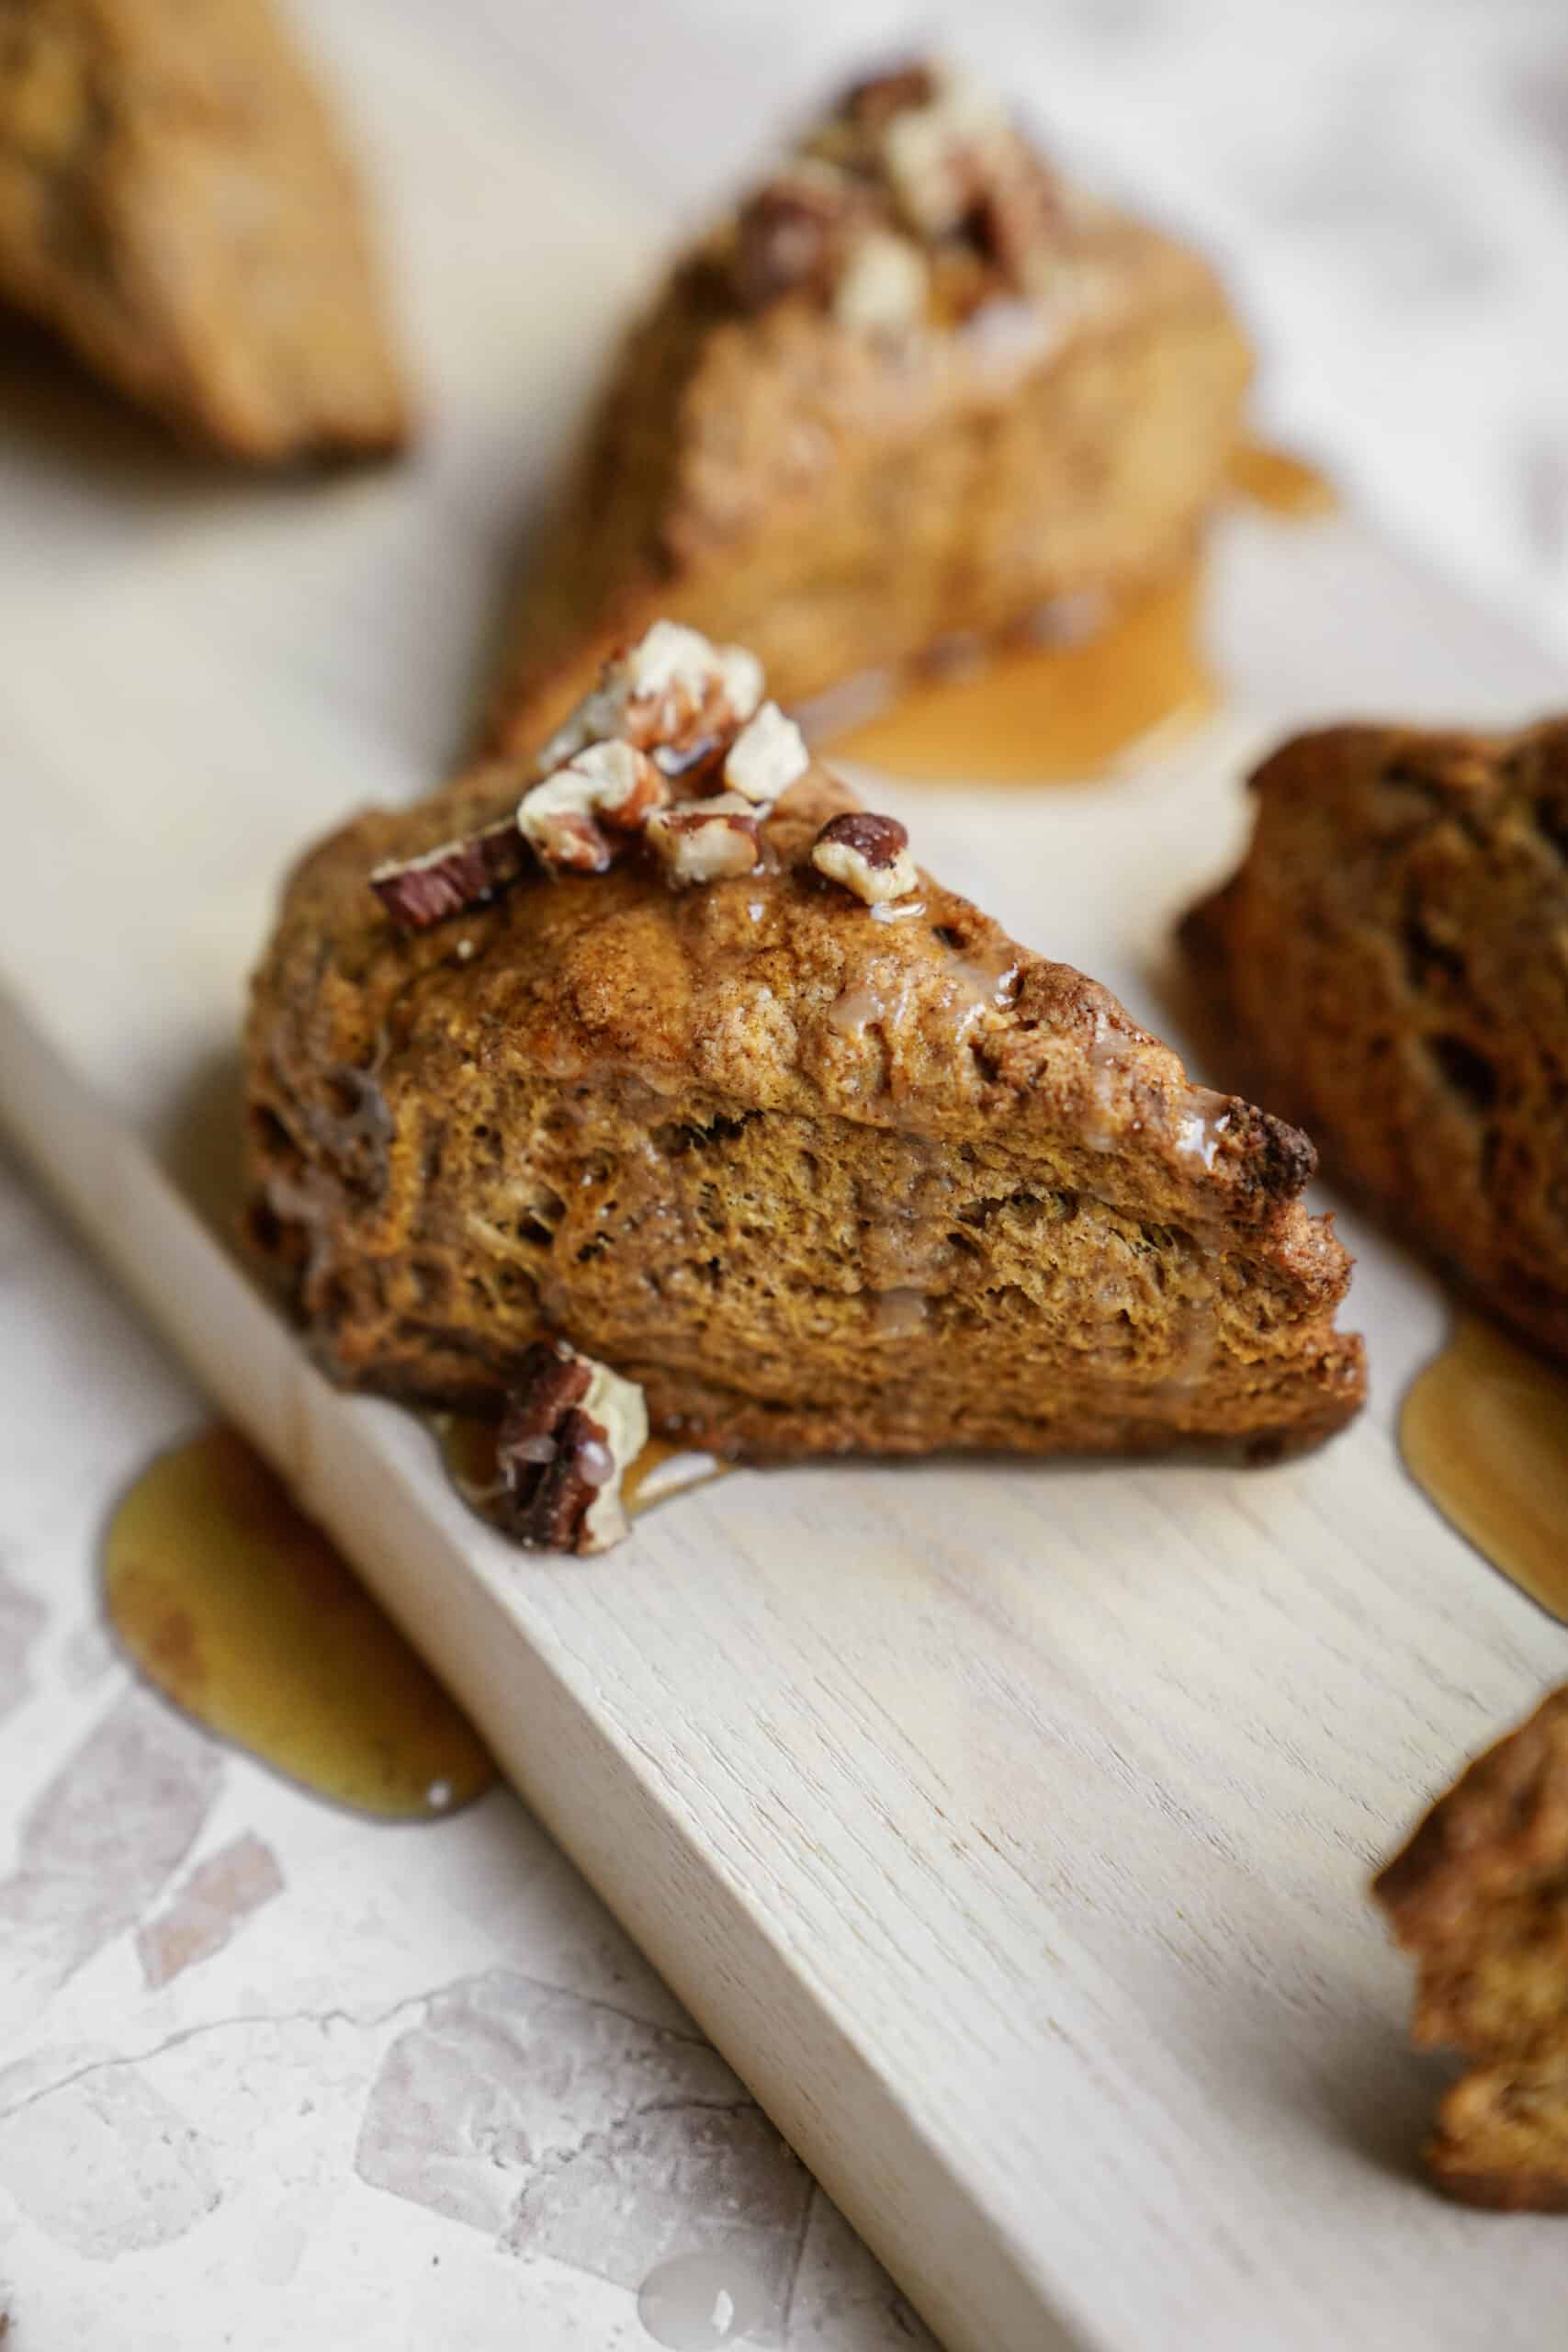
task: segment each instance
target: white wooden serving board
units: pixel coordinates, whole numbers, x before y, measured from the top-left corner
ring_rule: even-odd
[[[1316,1458],[1268,1471],[932,1464],[741,1474],[643,1520],[627,1547],[593,1565],[518,1556],[461,1510],[413,1419],[327,1390],[202,1218],[222,1170],[243,978],[289,853],[354,805],[428,783],[463,730],[466,691],[525,517],[612,317],[646,268],[657,221],[570,154],[531,107],[529,80],[459,12],[344,0],[326,19],[394,209],[397,259],[430,396],[431,437],[405,470],[273,489],[204,472],[35,359],[0,360],[0,789],[4,801],[0,1105],[6,1123],[218,1399],[274,1456],[468,1706],[514,1778],[955,2352],[1099,2347],[1537,2347],[1563,2342],[1568,2244],[1561,2222],[1487,2219],[1438,2203],[1410,2168],[1435,2075],[1402,2041],[1409,1985],[1363,1896],[1364,1875],[1450,1768],[1565,1670],[1563,1634],[1457,1540],[1401,1474],[1391,1434],[1399,1390],[1442,1329],[1441,1299],[1389,1246],[1363,1233],[1352,1310],[1372,1342],[1373,1408]],[[1069,791],[875,786],[908,820],[920,854],[1038,945],[1093,970],[1168,1030],[1156,977],[1170,917],[1231,858],[1244,821],[1238,777],[1254,749],[1294,720],[1367,709],[1503,718],[1551,702],[1560,684],[1549,662],[1345,522],[1303,529],[1237,518],[1217,551],[1210,627],[1231,700],[1206,731],[1121,781]]]

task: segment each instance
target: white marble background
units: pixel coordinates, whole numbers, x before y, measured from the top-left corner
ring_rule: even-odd
[[[636,2290],[658,2263],[691,2249],[717,2249],[762,2316],[751,2340],[797,2352],[907,2352],[930,2340],[888,2281],[568,1862],[505,1789],[435,1825],[374,1825],[317,1802],[202,1735],[135,1681],[99,1625],[96,1558],[107,1510],[145,1460],[204,1420],[202,1402],[8,1163],[0,1159],[0,2274],[10,2352],[632,2352],[649,2342],[636,2315]]]
[[[636,2284],[659,2256],[693,2245],[729,2245],[765,2288],[764,2341],[802,2352],[907,2352],[919,2326],[563,1859],[504,1792],[439,1827],[373,1827],[319,1805],[203,1737],[135,1687],[96,1623],[96,1546],[109,1501],[148,1455],[201,1420],[201,1404],[13,1170],[0,1165],[0,2284],[18,2352],[265,2352],[306,2342],[360,2352],[634,2352]],[[1269,353],[1266,407],[1395,530],[1568,649],[1568,16],[1557,0],[994,0],[966,8],[949,36],[1021,90],[1064,149],[1203,234],[1225,257]],[[816,8],[773,0],[581,0],[516,12],[515,34],[560,117],[673,215],[742,168],[762,122],[801,99],[837,59],[893,40],[919,18],[871,0]]]

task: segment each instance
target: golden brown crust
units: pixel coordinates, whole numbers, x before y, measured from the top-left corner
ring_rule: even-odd
[[[1446,2095],[1427,2159],[1446,2190],[1470,2202],[1513,2209],[1568,2210],[1568,1689],[1552,1693],[1529,1720],[1472,1762],[1372,1883],[1397,1940],[1418,1962],[1418,1989],[1412,2033],[1421,2046],[1455,2048],[1478,2063]]]
[[[1337,728],[1289,741],[1253,777],[1258,807],[1252,847],[1232,881],[1188,919],[1184,943],[1235,1033],[1234,1074],[1261,1085],[1319,1139],[1336,1170],[1528,1340],[1568,1357],[1568,723],[1556,722],[1495,738],[1367,726]]]
[[[1437,2183],[1456,2200],[1496,2211],[1568,2212],[1568,2073],[1560,2063],[1535,2068],[1511,2062],[1493,2068],[1474,2068],[1450,2087],[1439,2107],[1438,2130],[1423,2153]]]
[[[1426,2156],[1438,2184],[1453,2200],[1482,2210],[1555,2213],[1568,2211],[1568,2174],[1472,2172],[1445,2157],[1438,2143],[1433,2143]]]
[[[1551,1694],[1529,1719],[1472,1762],[1373,1883],[1400,1945],[1416,1955],[1422,1968],[1415,2031],[1423,2045],[1455,2047],[1480,2057],[1505,2052],[1524,2061],[1548,2057],[1568,2042],[1568,1689]],[[1549,1955],[1540,1939],[1549,1925],[1565,1973],[1555,1983],[1540,1975],[1531,1963]]]
[[[353,175],[322,102],[267,0],[0,0],[0,297],[56,329],[89,364],[187,435],[242,459],[273,464],[323,450],[371,455],[399,447],[408,433],[404,395],[389,346]]]
[[[531,741],[577,697],[608,648],[660,612],[757,651],[782,702],[798,705],[851,674],[908,662],[951,636],[998,633],[1059,596],[1134,586],[1182,560],[1205,507],[1220,493],[1251,365],[1246,344],[1212,272],[1187,249],[1106,209],[1078,204],[1063,217],[1053,291],[986,304],[965,322],[899,340],[851,331],[800,294],[753,315],[739,308],[709,248],[686,257],[622,352],[561,510],[533,557],[494,720],[499,742]]]
[[[674,893],[636,855],[604,876],[525,882],[498,904],[409,939],[395,933],[367,887],[368,872],[501,815],[520,789],[515,762],[480,768],[416,811],[367,815],[305,860],[257,983],[249,1038],[256,1234],[335,1375],[418,1398],[494,1406],[524,1347],[551,1327],[646,1385],[654,1427],[750,1455],[965,1446],[1098,1452],[1235,1439],[1266,1449],[1310,1442],[1340,1425],[1362,1401],[1361,1348],[1332,1328],[1348,1261],[1298,1198],[1314,1162],[1305,1139],[1249,1105],[1190,1086],[1179,1061],[1091,980],[1018,947],[972,906],[923,877],[918,901],[877,914],[810,867],[816,831],[849,797],[819,768],[786,797],[762,831],[767,862],[759,874]]]

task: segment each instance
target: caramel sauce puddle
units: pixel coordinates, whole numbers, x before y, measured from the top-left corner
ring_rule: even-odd
[[[1236,446],[1228,470],[1229,486],[1237,499],[1284,518],[1304,520],[1323,517],[1337,511],[1340,500],[1330,479],[1309,461],[1286,450],[1250,439]]]
[[[320,1528],[301,1512],[275,1472],[234,1430],[217,1426],[153,1461],[118,1504],[105,1538],[104,1585],[107,1614],[128,1655],[156,1687],[198,1722],[313,1792],[361,1812],[393,1820],[437,1819],[479,1797],[497,1774],[480,1737]]]
[[[1036,628],[996,641],[949,647],[898,684],[886,681],[880,704],[866,713],[877,684],[863,681],[804,714],[810,733],[833,752],[913,779],[1044,784],[1091,779],[1157,741],[1194,727],[1217,707],[1221,695],[1201,642],[1202,578],[1201,560],[1194,559],[1153,586],[1110,607],[1089,599],[1046,610]],[[1228,476],[1232,495],[1281,518],[1303,521],[1331,512],[1337,502],[1327,478],[1305,460],[1258,442],[1246,442],[1234,454]],[[834,705],[856,714],[836,723]]]
[[[963,778],[1000,783],[1083,781],[1159,729],[1194,724],[1216,706],[1217,689],[1199,645],[1200,571],[1193,562],[1078,635],[1010,639],[964,656],[965,667],[918,673],[888,707],[827,740],[832,753],[919,780]]]
[[[498,1776],[478,1733],[324,1533],[299,1508],[276,1473],[236,1430],[219,1425],[153,1460],[116,1507],[104,1541],[103,1577],[107,1613],[125,1652],[152,1684],[193,1718],[299,1785],[346,1808],[394,1821],[438,1819],[478,1798]],[[728,1465],[711,1455],[652,1439],[626,1473],[622,1494],[630,1517],[726,1474]],[[495,1481],[493,1422],[443,1415],[434,1424],[453,1484],[480,1515]]]
[[[1479,1317],[1464,1313],[1440,1352],[1418,1375],[1404,1397],[1398,1437],[1405,1467],[1445,1518],[1498,1568],[1552,1615],[1568,1623],[1568,1374],[1527,1351]]]

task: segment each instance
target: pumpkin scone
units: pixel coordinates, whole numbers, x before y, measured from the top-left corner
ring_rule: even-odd
[[[1060,599],[1097,605],[1167,572],[1188,556],[1236,439],[1250,355],[1218,281],[1194,253],[1082,194],[1044,164],[996,101],[946,67],[919,62],[854,85],[742,203],[681,258],[621,354],[558,513],[533,552],[494,725],[502,744],[525,747],[586,687],[607,650],[665,614],[754,648],[782,704],[795,707],[844,680],[1027,626]]]
[[[1187,919],[1183,939],[1240,1053],[1235,1072],[1307,1125],[1339,1174],[1529,1342],[1568,1358],[1568,721],[1492,737],[1366,726],[1335,728],[1289,741],[1251,779],[1257,814],[1250,849],[1234,878]]]
[[[1568,2211],[1568,1693],[1552,1693],[1531,1717],[1472,1764],[1373,1883],[1397,1940],[1416,1960],[1419,1974],[1413,2033],[1417,2044],[1462,2052],[1472,2067],[1446,2094],[1425,2156],[1438,2184],[1464,2201],[1495,2208]]]
[[[54,330],[92,368],[190,439],[243,460],[274,464],[315,453],[370,454],[396,449],[407,435],[405,398],[389,345],[354,175],[326,107],[270,0],[0,0],[0,298]]]
[[[1179,1061],[1091,979],[1012,943],[993,922],[917,868],[897,821],[859,808],[771,702],[751,657],[662,623],[622,658],[541,754],[485,764],[412,810],[365,814],[309,856],[294,876],[254,990],[248,1044],[252,1238],[334,1377],[415,1400],[510,1411],[525,1444],[550,1444],[562,1385],[584,1391],[600,1363],[641,1390],[652,1430],[734,1457],[978,1449],[1139,1453],[1217,1440],[1262,1454],[1324,1438],[1356,1412],[1365,1387],[1360,1342],[1334,1329],[1349,1261],[1300,1199],[1314,1161],[1305,1137],[1247,1102],[1190,1084]]]

